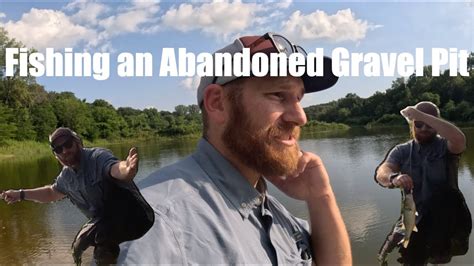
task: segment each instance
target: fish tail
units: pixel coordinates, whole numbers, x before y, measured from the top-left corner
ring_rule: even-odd
[[[403,242],[403,247],[406,248],[407,248],[409,243],[409,239],[405,239]]]

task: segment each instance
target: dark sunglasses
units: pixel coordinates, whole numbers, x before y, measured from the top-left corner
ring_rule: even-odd
[[[264,41],[269,39],[272,43],[274,47],[278,52],[287,54],[288,56],[292,54],[293,53],[300,53],[306,56],[308,54],[307,53],[301,46],[291,43],[288,39],[281,35],[269,32],[268,32],[256,40],[251,44],[250,44],[248,48],[253,49],[251,48],[255,47]]]
[[[51,145],[52,149],[53,152],[57,154],[61,154],[62,153],[64,148],[69,149],[71,148],[74,142],[73,138],[69,138],[69,139],[62,144],[63,145],[55,146]]]
[[[279,34],[267,32],[249,45],[250,46],[246,47],[250,49],[251,54],[253,54],[252,49],[258,45],[266,40],[270,40],[274,48],[280,53],[285,53],[288,57],[293,53],[300,53],[307,57],[307,53],[300,45],[296,45],[291,42],[285,37]],[[218,76],[213,78],[212,85],[217,83]]]
[[[424,125],[428,130],[430,130],[433,128],[423,122],[419,121],[414,121],[414,126],[419,129],[423,128]]]

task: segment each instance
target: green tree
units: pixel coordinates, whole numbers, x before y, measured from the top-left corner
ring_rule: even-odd
[[[17,128],[16,127],[15,123],[11,122],[13,121],[13,110],[6,106],[0,103],[0,145],[4,144],[6,140],[11,139],[14,137]]]
[[[455,116],[456,116],[455,112],[456,107],[454,102],[451,100],[449,100],[440,111],[442,117],[448,120],[455,120]]]
[[[120,116],[112,105],[104,100],[99,99],[95,101],[91,104],[92,110],[92,114],[98,134],[98,138],[108,139],[112,139],[117,138],[127,133],[122,133],[122,131],[126,131],[127,125],[123,117]]]
[[[437,94],[429,92],[425,92],[419,96],[419,101],[429,101],[433,103],[438,106],[440,106],[440,96]]]
[[[76,98],[72,92],[63,92],[61,93],[51,93],[52,98],[51,103],[58,121],[58,126],[68,127],[76,131],[80,135],[86,139],[93,140],[97,138],[99,134],[98,130],[94,126],[94,120],[92,114],[91,109],[87,103]]]
[[[474,106],[473,106],[466,101],[463,101],[459,103],[455,108],[454,114],[455,114],[454,120],[457,121],[473,121],[474,119]]]
[[[24,108],[17,108],[17,109],[13,111],[15,112],[14,121],[16,125],[15,139],[20,140],[35,140],[36,138],[36,133],[34,129],[30,113],[28,109]]]
[[[152,132],[157,133],[164,128],[168,127],[168,122],[163,118],[160,112],[155,108],[148,108],[143,110],[143,112],[146,116],[148,121],[149,127],[154,131]]]
[[[31,110],[31,118],[33,125],[33,127],[36,133],[36,141],[46,141],[49,135],[53,132],[57,125],[58,121],[54,112],[52,105],[48,102],[45,102],[34,105]]]

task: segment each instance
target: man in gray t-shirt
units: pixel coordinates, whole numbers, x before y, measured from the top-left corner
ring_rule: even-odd
[[[58,128],[50,136],[50,144],[55,157],[64,167],[52,185],[31,189],[9,190],[1,194],[2,198],[10,204],[24,200],[46,203],[59,200],[68,197],[72,203],[78,207],[90,220],[84,225],[75,238],[73,245],[73,255],[76,263],[80,265],[82,252],[90,246],[94,246],[94,257],[97,264],[104,264],[115,263],[119,252],[119,244],[124,241],[134,239],[143,235],[153,222],[153,217],[146,213],[152,211],[143,199],[132,181],[138,170],[138,154],[135,148],[131,148],[125,161],[120,161],[108,150],[100,148],[83,148],[82,141],[76,133],[68,128]]]
[[[390,188],[398,187],[413,195],[417,211],[416,224],[418,231],[412,233],[407,247],[400,247],[401,257],[398,261],[408,265],[412,264],[421,265],[428,263],[448,263],[452,255],[459,255],[457,248],[451,245],[453,235],[451,225],[461,227],[464,223],[466,229],[457,236],[462,239],[465,235],[464,231],[470,232],[470,217],[464,220],[464,217],[470,216],[457,186],[457,165],[459,154],[463,152],[466,147],[466,139],[461,130],[454,125],[440,118],[439,110],[437,106],[430,102],[421,102],[414,106],[410,106],[401,111],[402,115],[409,121],[413,139],[405,143],[395,146],[388,154],[384,161],[376,170],[376,180],[380,185]],[[456,222],[449,221],[453,216],[460,217]]]
[[[289,264],[350,265],[352,261],[349,240],[324,164],[318,156],[310,152],[301,151],[298,145],[300,127],[306,123],[306,116],[301,105],[303,94],[328,88],[338,80],[330,71],[331,59],[325,58],[324,77],[234,77],[202,77],[198,92],[198,102],[203,114],[203,136],[195,153],[180,161],[157,171],[140,183],[143,194],[155,211],[155,224],[141,239],[122,244],[119,263],[132,264],[204,264],[221,265],[248,264],[285,265]],[[244,36],[218,52],[237,53],[248,47],[251,53],[303,53],[301,47],[295,46],[281,35],[268,33],[262,36]],[[266,191],[268,180],[288,196],[307,202],[310,219],[310,224],[295,217]]]

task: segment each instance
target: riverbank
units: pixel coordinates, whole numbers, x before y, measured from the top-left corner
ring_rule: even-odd
[[[16,160],[14,161],[27,161],[51,155],[51,149],[48,142],[25,141],[7,140],[4,145],[0,146],[0,162]],[[190,135],[176,136],[172,137],[164,136],[158,136],[151,138],[141,138],[119,139],[110,140],[102,139],[98,139],[91,142],[91,141],[84,140],[84,147],[105,147],[116,144],[129,144],[132,146],[136,143],[153,140],[158,141],[166,141],[178,139],[198,138],[201,135],[195,134],[188,134]]]
[[[0,145],[0,162],[15,160],[22,160],[26,161],[47,156],[51,154],[51,148],[47,142],[23,141],[7,140],[4,145]],[[129,144],[132,146],[136,143],[150,141],[167,141],[181,139],[200,138],[201,132],[196,134],[191,134],[175,136],[159,136],[123,139],[115,139],[111,140],[101,139],[90,141],[84,140],[84,147],[105,147],[116,144]],[[336,132],[347,131],[350,127],[344,124],[336,123],[328,123],[316,121],[309,121],[302,129],[302,133],[305,134],[317,132],[319,133]]]
[[[348,134],[373,134],[383,134],[389,131],[402,132],[407,130],[407,125],[402,126],[400,125],[394,126],[382,125],[370,127],[358,126],[353,127],[339,123],[328,123],[316,121],[309,121],[302,129],[301,134],[302,138],[329,137],[337,137],[344,136]],[[4,145],[0,146],[0,163],[12,161],[27,161],[36,159],[51,155],[51,148],[47,142],[23,141],[7,140]],[[202,134],[194,134],[175,136],[162,136],[122,139],[107,140],[105,139],[99,139],[92,142],[85,140],[84,147],[107,147],[116,144],[130,144],[131,147],[137,143],[151,141],[162,141],[164,142],[179,139],[194,139],[199,138]],[[462,129],[473,128],[472,124],[459,125]]]

